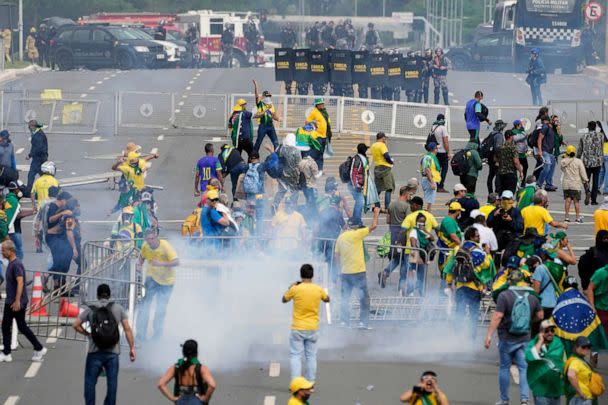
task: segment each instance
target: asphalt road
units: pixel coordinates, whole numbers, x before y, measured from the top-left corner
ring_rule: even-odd
[[[452,327],[437,325],[377,325],[373,331],[342,330],[325,326],[321,332],[317,386],[312,402],[339,405],[397,403],[399,394],[416,382],[420,373],[429,368],[439,372],[441,384],[454,404],[491,404],[497,400],[497,354],[495,349],[484,351],[479,341],[467,350]],[[123,357],[118,403],[166,403],[155,388],[156,379],[179,355],[178,342],[194,336],[201,344],[201,358],[215,372],[219,387],[213,402],[221,404],[279,404],[287,402],[289,376],[288,349],[289,308],[285,306],[270,316],[263,311],[256,315],[255,308],[259,303],[241,282],[233,281],[223,286],[231,298],[231,307],[210,304],[187,306],[188,320],[176,324],[173,314],[185,312],[174,303],[170,304],[168,324],[171,328],[171,338],[157,345],[142,348],[137,362],[132,365]],[[114,137],[112,126],[105,126],[95,135],[49,135],[50,156],[59,166],[58,179],[109,171],[113,158],[130,140],[140,144],[145,152],[157,150],[162,157],[153,161],[146,182],[166,188],[156,193],[164,235],[174,235],[196,202],[193,194],[193,168],[206,141],[225,134],[222,130],[199,133],[133,128]],[[137,71],[46,72],[3,85],[5,90],[14,91],[60,88],[66,95],[86,99],[124,91],[175,92],[178,99],[189,93],[248,93],[252,91],[251,79],[259,80],[261,88],[277,93],[280,89],[270,69],[221,70],[183,70]],[[31,366],[29,344],[14,354],[15,362],[0,365],[0,403],[16,395],[20,404],[82,402],[85,344],[61,340],[49,344],[49,354],[32,378],[23,378]],[[519,75],[491,73],[452,72],[449,79],[452,102],[464,104],[477,89],[483,89],[488,104],[519,105],[529,102],[529,90]],[[107,214],[118,196],[105,185],[97,184],[72,189],[82,206],[84,240],[98,240],[107,237],[115,217]],[[544,99],[600,98],[606,86],[582,75],[550,76]],[[423,152],[421,141],[393,139],[388,144],[397,161],[395,173],[398,186],[417,173],[419,157]],[[583,207],[586,222],[582,225],[573,224],[568,232],[574,245],[582,249],[591,245],[593,237],[592,207]],[[288,284],[261,272],[253,290],[261,296],[270,295],[280,307],[279,297]],[[239,309],[244,303],[248,309],[245,316],[251,329],[225,329],[216,318]],[[27,268],[42,268],[46,256],[34,254],[27,221],[24,228]],[[328,164],[334,168],[362,137],[340,136],[343,151]],[[18,132],[13,137],[19,165],[24,163],[30,141]],[[550,194],[552,212],[557,220],[563,220],[562,195],[558,192]],[[276,377],[270,377],[270,363],[279,363],[280,371]],[[487,194],[485,185],[478,184],[479,198],[484,201]],[[251,339],[252,332],[262,329],[265,340]],[[112,120],[114,112],[101,108],[105,120]],[[212,314],[215,321],[208,331],[204,327]],[[566,138],[573,142],[579,138],[573,130]],[[458,181],[450,174],[446,185],[452,186]],[[446,208],[438,206],[436,213],[442,217]],[[380,237],[386,229],[381,228],[372,236]],[[374,283],[375,274],[369,274],[369,282]],[[293,270],[286,279],[296,278]],[[559,172],[554,179],[559,186]],[[607,358],[602,356],[601,363],[606,364]],[[99,390],[105,385],[100,379]],[[276,364],[271,373],[276,376]]]

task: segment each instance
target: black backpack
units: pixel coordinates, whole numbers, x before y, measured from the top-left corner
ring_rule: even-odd
[[[349,183],[351,180],[351,170],[353,163],[353,157],[349,156],[344,162],[340,164],[338,169],[340,178],[343,183]]]
[[[530,148],[538,147],[537,146],[538,138],[541,131],[542,131],[542,127],[538,128],[538,126],[534,131],[527,136],[527,143]]]
[[[493,131],[483,140],[480,146],[479,150],[479,154],[481,159],[489,160],[492,158],[495,151],[494,148],[494,138],[497,133]]]
[[[105,306],[91,306],[92,314],[90,320],[91,336],[94,343],[99,349],[110,349],[119,343],[120,337],[118,324],[111,310],[113,303],[112,301]]]
[[[455,281],[459,283],[463,283],[476,282],[478,281],[475,275],[472,259],[470,252],[463,248],[460,248],[456,253],[454,257],[454,264],[452,272]]]
[[[431,142],[438,144],[438,141],[435,134],[435,129],[436,131],[437,126],[436,126],[432,128],[427,137],[427,138],[424,146],[426,150],[428,146]]]
[[[451,160],[450,164],[452,171],[455,176],[460,176],[465,175],[468,171],[469,167],[469,163],[468,159],[466,155],[466,150],[462,149],[455,153]]]
[[[197,385],[198,395],[205,395],[208,389],[208,385],[202,378],[200,371],[202,366],[200,363],[195,365],[195,376]],[[174,396],[180,396],[181,381],[180,383],[179,365],[177,364],[175,365],[174,388]]]

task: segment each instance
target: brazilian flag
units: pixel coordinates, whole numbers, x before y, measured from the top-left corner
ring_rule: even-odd
[[[234,146],[237,147],[238,135],[240,134],[243,123],[242,118],[243,111],[233,114],[232,122],[231,137]],[[252,120],[249,120],[250,134],[254,134],[253,124]]]
[[[574,341],[580,336],[585,336],[591,341],[593,350],[595,351],[608,349],[608,340],[599,318],[585,296],[576,289],[570,288],[561,294],[553,311],[552,318],[556,326],[556,335],[562,338],[567,354],[571,353],[574,345]]]
[[[544,263],[552,277],[552,283],[554,280],[554,286],[556,290],[558,295],[563,292],[562,283],[566,279],[567,275],[566,268],[562,265],[549,260]]]
[[[311,124],[306,124],[306,125],[297,129],[295,134],[296,136],[296,146],[303,147],[307,146],[318,151],[321,151],[321,146],[317,139],[318,138],[318,134],[315,129]]]
[[[509,286],[508,278],[509,272],[509,268],[505,267],[497,274],[492,283],[492,288],[491,288],[493,300],[496,302],[498,297],[501,292],[506,290]],[[519,287],[530,287],[532,275],[528,270],[526,266],[520,266],[520,271],[522,272],[524,279],[515,286]],[[536,292],[531,289],[530,293],[540,298]]]
[[[494,262],[491,257],[481,250],[470,245],[466,246],[472,242],[466,241],[462,248],[469,250],[474,267],[474,273],[480,284],[487,284],[491,282],[496,275],[496,268]],[[449,254],[442,269],[444,277],[453,273],[453,269],[455,262],[455,254],[459,248],[452,250]]]

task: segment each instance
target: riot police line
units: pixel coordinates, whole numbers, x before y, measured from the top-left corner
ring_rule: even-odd
[[[401,91],[404,90],[407,102],[429,103],[429,88],[431,78],[433,78],[434,90],[434,103],[439,105],[439,95],[443,95],[444,104],[448,105],[447,73],[448,63],[441,49],[434,52],[428,48],[424,53],[411,51],[404,55],[395,50],[382,51],[379,47],[370,52],[366,50],[353,51],[338,49],[318,50],[307,49],[275,48],[275,80],[285,82],[286,94],[292,94],[292,83],[295,82],[296,95],[309,95],[311,88],[314,95],[325,95],[329,89],[329,94],[335,96],[354,97],[356,85],[358,98],[401,101]]]

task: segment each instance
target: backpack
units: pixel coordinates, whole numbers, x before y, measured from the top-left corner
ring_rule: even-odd
[[[381,238],[376,247],[376,251],[378,255],[378,256],[383,258],[389,256],[391,249],[391,234],[390,232],[386,232],[382,238]]]
[[[351,171],[353,163],[353,158],[352,156],[348,156],[346,160],[342,163],[340,164],[338,169],[340,178],[343,183],[349,183],[351,180]]]
[[[244,178],[243,183],[243,189],[246,194],[259,194],[261,191],[261,181],[260,174],[258,168],[260,163],[250,163],[247,171]]]
[[[474,267],[471,256],[470,252],[463,248],[460,248],[456,253],[454,257],[454,266],[452,272],[455,282],[462,283],[477,282],[477,277],[475,276]]]
[[[542,129],[542,126],[534,129],[534,131],[527,136],[527,143],[530,148],[538,147],[537,146],[538,138],[540,133]]]
[[[281,176],[282,172],[282,166],[280,160],[281,159],[271,159],[270,155],[266,158],[265,162],[267,163],[267,169],[266,171],[269,176],[274,179],[278,179]],[[281,148],[282,145],[278,147]]]
[[[208,384],[203,380],[200,372],[202,365],[198,362],[195,366],[195,374],[197,389],[199,395],[205,395],[208,388]],[[181,395],[180,388],[181,390],[181,385],[179,371],[179,364],[175,364],[175,379],[173,392],[175,397]]]
[[[520,336],[526,335],[530,332],[531,314],[531,308],[528,298],[531,293],[527,292],[520,294],[514,289],[511,290],[515,296],[515,301],[511,313],[511,325],[508,332],[513,335]]]
[[[434,128],[432,128],[427,137],[424,147],[427,149],[427,146],[432,142],[438,144],[438,141],[435,134],[435,131],[437,127],[436,125]]]
[[[183,237],[192,236],[200,233],[201,229],[200,219],[200,215],[202,210],[201,208],[196,208],[191,214],[187,216],[182,225],[182,229],[181,232]]]
[[[451,160],[450,164],[452,171],[455,176],[459,176],[466,175],[469,169],[469,162],[464,149],[461,149],[455,153]]]
[[[479,149],[479,154],[482,160],[483,159],[490,160],[495,152],[494,147],[494,138],[497,133],[495,132],[491,132],[482,142]]]
[[[92,314],[90,318],[91,337],[96,346],[101,349],[110,349],[119,343],[120,339],[118,324],[111,310],[111,306],[115,303],[111,302],[104,306],[91,306]]]
[[[599,373],[595,372],[592,367],[588,364],[586,360],[581,359],[590,370],[591,372],[591,378],[590,382],[589,387],[591,393],[594,398],[598,398],[600,396],[606,391],[606,387],[602,377]],[[575,357],[570,357],[566,362],[564,366],[564,375],[567,379],[568,370],[572,362]]]

